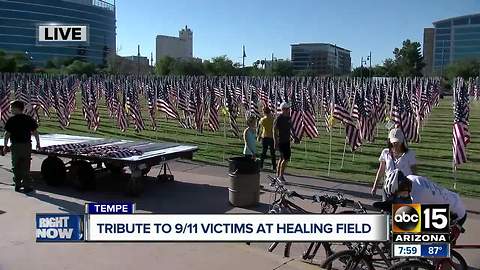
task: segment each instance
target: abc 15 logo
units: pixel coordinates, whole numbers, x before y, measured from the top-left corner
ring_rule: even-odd
[[[393,204],[392,209],[392,228],[394,233],[411,233],[430,232],[447,233],[449,230],[450,219],[449,204]]]

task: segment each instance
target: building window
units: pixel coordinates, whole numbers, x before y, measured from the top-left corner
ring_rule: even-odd
[[[461,18],[453,20],[453,25],[467,25],[468,23],[468,19],[470,18]]]
[[[469,23],[474,24],[480,24],[480,16],[476,15],[478,16],[473,16],[470,18],[471,22]]]
[[[440,41],[436,41],[435,44],[435,48],[448,48],[450,47],[450,43],[452,43],[448,40],[442,40]]]
[[[449,34],[451,33],[451,29],[449,28],[445,28],[447,29],[435,29],[435,31],[436,35],[445,34]]]
[[[446,21],[444,22],[440,22],[433,25],[437,28],[447,28],[451,26],[451,21]]]
[[[455,28],[455,34],[466,33],[480,33],[480,27],[463,27],[459,28]]]
[[[480,33],[469,33],[467,34],[455,34],[454,37],[455,40],[475,40],[480,39]]]
[[[480,39],[478,40],[462,40],[456,41],[454,42],[455,48],[465,46],[480,46]]]
[[[446,35],[436,35],[435,38],[437,40],[450,40],[450,34]]]
[[[473,46],[471,47],[458,47],[454,49],[454,52],[457,53],[480,53],[480,46]]]

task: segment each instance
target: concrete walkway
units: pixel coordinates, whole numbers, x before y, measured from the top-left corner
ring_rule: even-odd
[[[99,176],[97,190],[90,192],[79,192],[68,186],[60,187],[49,187],[39,180],[35,184],[37,192],[29,196],[14,192],[12,186],[9,156],[0,158],[0,270],[21,269],[145,269],[153,267],[161,269],[315,269],[319,267],[301,262],[299,256],[304,249],[304,244],[293,244],[292,258],[282,258],[282,245],[273,253],[267,253],[265,244],[253,244],[249,246],[239,243],[133,243],[95,243],[43,244],[34,242],[34,221],[35,213],[47,213],[60,212],[83,213],[85,202],[96,201],[132,199],[123,196],[123,188],[126,183],[126,177],[111,178],[107,176]],[[138,212],[155,213],[213,213],[266,212],[271,199],[269,191],[261,194],[261,202],[257,207],[246,209],[232,207],[228,202],[226,168],[190,162],[175,162],[170,165],[177,181],[169,183],[158,183],[153,176],[158,175],[158,169],[153,169],[149,174],[152,178],[146,182],[145,191],[142,197],[134,199]],[[368,187],[304,177],[289,176],[290,188],[304,194],[322,193],[328,191],[344,193],[346,197],[368,203],[372,201]],[[480,215],[476,214],[480,205],[480,200],[465,198],[467,206],[471,211],[466,226],[467,232],[461,239],[461,243],[480,244]],[[469,264],[476,269],[480,268],[480,250],[463,252]],[[33,156],[32,169],[34,177],[38,179],[42,157]],[[299,202],[299,204],[310,210],[315,211],[317,206],[309,202]],[[315,261],[322,260],[320,255]]]

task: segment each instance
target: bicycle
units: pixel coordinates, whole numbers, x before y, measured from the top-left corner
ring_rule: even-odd
[[[274,200],[268,213],[291,213],[310,214],[310,212],[297,205],[288,199],[295,197],[303,200],[308,198],[315,203],[320,203],[321,207],[320,213],[327,214],[331,214],[335,213],[339,206],[345,207],[347,205],[353,205],[354,201],[342,197],[344,196],[340,194],[334,195],[319,195],[309,196],[301,195],[293,191],[289,191],[278,179],[268,176],[270,180],[270,186],[275,187]],[[312,261],[321,246],[323,247],[327,256],[333,253],[332,248],[332,244],[328,242],[312,242],[302,256],[303,259]],[[289,257],[292,243],[287,241],[284,250],[284,257]],[[268,249],[269,252],[273,252],[280,242],[273,242]],[[352,210],[345,211],[342,211],[343,214],[351,214],[356,212]]]
[[[345,199],[341,193],[336,195],[314,195],[313,202],[321,204],[321,213],[326,214],[331,214],[336,213],[339,206],[343,207],[350,206],[354,205],[354,201],[349,199]],[[302,259],[307,260],[313,260],[319,250],[320,246],[323,246],[327,257],[333,254],[332,247],[333,243],[325,242],[312,242],[302,256]],[[343,211],[337,213],[339,214],[354,214],[358,213],[358,210],[345,210]],[[342,243],[346,245],[348,243]]]
[[[386,242],[363,242],[352,244],[348,249],[336,252],[326,258],[321,265],[322,268],[330,270],[333,269],[365,269],[374,270],[374,263],[379,262],[383,262],[389,267],[393,266],[393,261],[398,259],[391,257],[390,241]],[[366,209],[361,202],[357,202],[360,213],[367,213]]]
[[[292,213],[307,214],[311,213],[297,205],[288,199],[289,198],[297,197],[303,200],[308,196],[303,196],[294,191],[290,191],[277,179],[271,176],[267,176],[270,181],[270,186],[275,187],[274,199],[268,212],[270,214]],[[292,242],[286,242],[284,253],[284,257],[290,257],[290,251]],[[268,249],[269,252],[273,252],[280,242],[273,242]]]

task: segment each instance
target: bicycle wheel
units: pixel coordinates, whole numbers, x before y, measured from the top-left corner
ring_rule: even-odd
[[[321,247],[323,247],[325,258],[327,258],[336,252],[336,248],[340,246],[345,246],[349,249],[351,249],[351,243],[327,242],[311,242],[305,250],[302,255],[302,259],[307,260],[313,260],[316,255],[317,255],[318,251]],[[345,210],[343,211],[337,212],[334,214],[357,214],[359,213],[353,210]]]
[[[408,261],[403,261],[394,265],[387,269],[388,270],[435,270],[435,267],[431,264],[427,262],[416,260],[406,260]]]
[[[374,268],[371,260],[369,257],[362,255],[357,255],[354,250],[343,250],[335,253],[330,256],[322,263],[321,268],[329,270],[374,270]]]
[[[458,252],[454,250],[451,250],[451,257],[448,264],[454,268],[456,270],[467,270],[468,268],[468,266],[465,260],[462,255]]]

